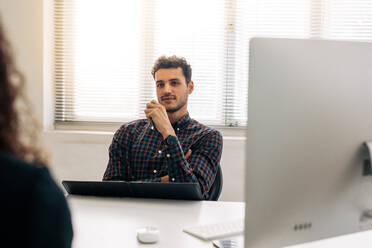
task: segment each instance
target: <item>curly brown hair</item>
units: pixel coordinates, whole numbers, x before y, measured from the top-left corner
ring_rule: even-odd
[[[158,58],[155,62],[151,72],[154,79],[155,79],[155,74],[159,69],[166,68],[178,68],[178,67],[182,68],[187,84],[191,81],[192,71],[190,64],[188,63],[184,57],[179,57],[175,55],[171,56],[162,56]]]
[[[25,80],[23,74],[17,69],[13,59],[11,46],[6,37],[2,23],[0,20],[0,107],[0,149],[15,155],[25,160],[42,165],[47,165],[47,160],[45,152],[41,149],[38,143],[39,132],[40,128],[36,121],[32,116],[29,102],[24,92],[24,88]]]

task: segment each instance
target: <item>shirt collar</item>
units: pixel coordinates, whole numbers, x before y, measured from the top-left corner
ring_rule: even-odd
[[[186,127],[188,123],[189,123],[191,118],[190,117],[188,111],[185,115],[175,122],[171,124],[174,129],[179,128],[181,129],[182,128]]]

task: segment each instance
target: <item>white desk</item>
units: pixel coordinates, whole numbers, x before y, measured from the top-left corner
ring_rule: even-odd
[[[192,201],[164,200],[131,198],[105,198],[74,196],[69,196],[68,199],[71,211],[74,230],[73,248],[116,247],[124,248],[147,247],[147,248],[160,247],[164,248],[177,247],[194,248],[213,247],[212,243],[203,241],[188,234],[183,232],[184,227],[240,219],[244,217],[244,203],[234,202]],[[157,226],[160,232],[158,243],[151,245],[145,245],[138,242],[136,238],[136,229],[145,226]]]
[[[192,201],[165,200],[130,198],[105,198],[74,196],[69,196],[68,200],[71,210],[74,229],[74,233],[73,248],[88,248],[102,247],[109,248],[114,247],[127,248],[145,247],[149,248],[160,247],[164,248],[177,247],[194,248],[213,247],[212,243],[203,241],[188,234],[183,232],[184,227],[240,219],[244,217],[244,203],[234,202]],[[372,247],[372,231],[367,231],[289,247],[293,248],[349,248],[351,247],[362,248]],[[160,234],[158,243],[151,245],[145,245],[138,242],[136,238],[136,229],[144,226],[155,226],[159,228]]]

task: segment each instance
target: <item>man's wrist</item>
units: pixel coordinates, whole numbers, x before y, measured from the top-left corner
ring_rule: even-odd
[[[171,130],[173,131],[167,130],[164,132],[162,134],[164,140],[169,136],[176,136],[176,135],[173,129]]]

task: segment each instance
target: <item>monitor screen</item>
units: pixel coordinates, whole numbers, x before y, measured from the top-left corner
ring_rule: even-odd
[[[372,207],[372,175],[363,175],[363,169],[368,167],[368,152],[363,143],[372,140],[372,43],[343,41],[260,38],[255,38],[250,41],[250,65],[246,154],[246,173],[245,196],[246,205],[245,230],[245,247],[279,247],[307,242],[364,230],[372,228],[372,220],[367,213]]]

